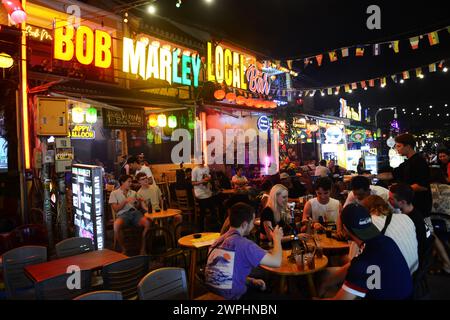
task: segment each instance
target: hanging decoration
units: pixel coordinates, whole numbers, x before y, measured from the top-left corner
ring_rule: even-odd
[[[148,123],[150,127],[154,128],[158,126],[158,118],[156,114],[152,114],[149,116],[149,120]]]
[[[80,107],[76,107],[72,109],[72,122],[78,124],[79,124],[84,122],[84,110]]]
[[[224,90],[220,89],[221,90],[216,90],[214,93],[214,95],[215,99],[219,100],[223,100],[225,98],[225,94],[226,95]]]
[[[92,124],[96,123],[97,121],[97,109],[93,107],[89,107],[86,111],[86,122]]]
[[[14,62],[13,58],[8,54],[3,52],[1,53],[0,54],[0,68],[9,68],[13,66]]]
[[[16,24],[24,23],[27,19],[27,15],[22,6],[20,1],[18,0],[2,0],[2,3],[6,10],[12,21]]]
[[[167,126],[167,120],[166,115],[162,114],[160,114],[159,116],[158,114],[157,123],[158,121],[158,126],[162,128]]]
[[[177,119],[175,115],[170,115],[168,118],[168,127],[172,129],[177,127]]]

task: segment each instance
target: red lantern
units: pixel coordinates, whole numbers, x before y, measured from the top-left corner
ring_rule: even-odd
[[[221,90],[216,90],[214,93],[214,95],[215,99],[219,100],[223,100],[225,97],[225,91],[220,89]]]
[[[11,18],[11,19],[15,24],[19,24],[25,22],[27,17],[27,16],[19,0],[2,0],[2,4],[3,4],[8,14]]]
[[[227,93],[225,98],[230,102],[234,102],[236,99],[236,94],[231,92],[229,93]]]

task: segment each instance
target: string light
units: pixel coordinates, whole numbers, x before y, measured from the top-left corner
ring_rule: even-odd
[[[400,82],[400,84],[403,84],[404,83],[404,79],[401,79]]]
[[[443,69],[443,72],[447,72],[448,70],[447,66],[446,68],[445,66]]]
[[[434,107],[431,105],[428,107],[431,109]]]
[[[181,7],[182,1],[180,0],[178,0],[176,4],[176,7],[179,8]]]
[[[147,9],[148,13],[152,14],[152,15],[156,13],[156,7],[152,4],[148,6]]]

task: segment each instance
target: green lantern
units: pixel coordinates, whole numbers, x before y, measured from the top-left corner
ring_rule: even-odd
[[[86,111],[86,122],[92,124],[96,123],[97,121],[97,109],[93,107],[89,107]]]
[[[168,127],[173,129],[177,127],[177,120],[176,116],[172,115],[171,114],[168,118]]]

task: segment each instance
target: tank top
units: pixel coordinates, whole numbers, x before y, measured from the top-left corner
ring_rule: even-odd
[[[315,222],[319,220],[319,216],[323,217],[325,222],[336,222],[337,220],[338,215],[339,211],[339,206],[340,202],[336,199],[330,198],[329,202],[325,205],[321,204],[317,199],[318,198],[314,198],[310,200],[309,201],[311,206],[312,214],[312,218]]]

